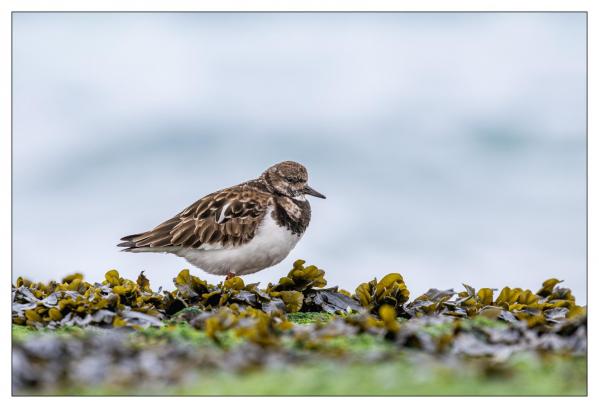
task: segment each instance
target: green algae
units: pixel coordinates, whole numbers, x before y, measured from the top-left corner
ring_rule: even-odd
[[[335,316],[329,313],[319,312],[298,312],[294,313],[288,313],[287,318],[292,322],[296,324],[324,323],[332,319]]]
[[[556,358],[549,361],[538,361],[525,356],[511,362],[504,370],[488,371],[476,363],[456,371],[449,366],[438,363],[410,361],[406,359],[394,362],[377,364],[341,364],[328,362],[299,366],[292,369],[282,368],[238,374],[225,372],[200,374],[197,380],[183,386],[130,389],[125,390],[117,387],[81,387],[60,390],[60,395],[201,395],[209,396],[228,395],[246,396],[273,395],[352,395],[375,396],[382,395],[449,396],[453,395],[518,396],[559,396],[563,395],[580,396],[587,395],[586,378],[587,369],[584,359],[566,359]]]

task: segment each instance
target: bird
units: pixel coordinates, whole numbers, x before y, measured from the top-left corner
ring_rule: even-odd
[[[198,200],[174,216],[148,231],[123,237],[117,247],[124,247],[123,251],[137,253],[153,252],[173,254],[186,259],[189,263],[210,274],[224,276],[228,279],[257,272],[283,261],[301,238],[308,227],[311,217],[311,208],[306,195],[325,199],[326,197],[308,185],[308,171],[302,164],[294,161],[283,161],[269,167],[257,178],[209,194]]]

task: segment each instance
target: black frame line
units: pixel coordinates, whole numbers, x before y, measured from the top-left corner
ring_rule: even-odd
[[[13,220],[14,176],[13,160],[14,123],[13,111],[14,89],[13,77],[14,71],[14,14],[21,14],[145,14],[285,14],[578,14],[585,13],[586,49],[585,61],[586,65],[585,91],[586,103],[586,188],[585,193],[586,203],[585,207],[586,223],[586,286],[587,308],[588,313],[589,296],[588,271],[589,266],[588,257],[589,250],[588,245],[588,185],[589,177],[588,166],[589,156],[588,145],[589,135],[588,130],[589,117],[588,96],[589,92],[588,83],[589,72],[588,67],[589,45],[588,22],[588,10],[552,10],[548,11],[536,10],[503,10],[499,11],[477,10],[456,11],[456,10],[425,11],[377,10],[335,10],[317,11],[297,10],[292,11],[270,10],[266,11],[248,10],[225,11],[179,10],[143,10],[98,10],[94,11],[74,10],[63,11],[51,10],[12,10],[11,15],[11,34],[10,38],[11,50],[10,72],[11,78],[11,115],[10,119],[11,143],[11,174],[10,183],[11,205],[10,227],[11,237],[11,284],[14,270]],[[165,397],[261,397],[256,395],[206,395],[188,396],[163,394],[159,395],[115,395],[101,395],[105,397],[137,397],[142,396]],[[62,396],[81,397],[84,395],[71,394],[59,395],[54,394],[42,395],[15,395],[12,390],[12,366],[13,358],[11,337],[11,348],[10,352],[11,370],[11,396],[16,397],[58,397]],[[379,395],[286,395],[285,397],[340,397],[344,396],[357,397],[390,397]],[[474,395],[431,395],[412,394],[408,395],[397,395],[394,397],[478,397]],[[586,385],[587,391],[586,395],[580,397],[588,396],[589,383],[588,372],[588,352],[586,357],[587,369]],[[484,395],[484,397],[523,397],[522,395]],[[549,395],[530,395],[525,397],[541,397],[545,396],[560,397],[571,397],[569,396],[547,394]],[[262,395],[262,397],[280,397],[282,396]],[[588,345],[588,329],[586,335]],[[98,397],[89,395],[85,397]],[[10,308],[12,311],[12,300]]]

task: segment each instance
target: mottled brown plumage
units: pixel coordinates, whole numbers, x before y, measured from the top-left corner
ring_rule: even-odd
[[[259,178],[212,193],[200,199],[173,217],[149,231],[124,237],[118,246],[125,247],[124,251],[135,252],[169,252],[188,257],[177,252],[180,249],[216,250],[239,247],[250,242],[255,236],[266,216],[272,217],[279,226],[288,230],[294,235],[301,236],[309,224],[311,215],[310,205],[303,195],[308,194],[323,198],[325,197],[307,185],[307,171],[300,163],[287,161],[276,164],[265,171]]]

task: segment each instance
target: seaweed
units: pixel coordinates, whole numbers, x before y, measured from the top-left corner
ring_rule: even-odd
[[[190,309],[208,312],[226,307],[238,314],[247,310],[257,316],[260,311],[266,315],[281,316],[287,313],[302,313],[313,312],[343,315],[357,314],[362,317],[349,318],[358,326],[369,324],[374,327],[381,326],[392,332],[400,330],[394,322],[398,317],[409,319],[427,316],[450,316],[455,318],[470,319],[480,316],[493,320],[500,320],[514,324],[520,323],[547,332],[554,326],[575,325],[586,319],[586,307],[577,305],[570,289],[558,286],[561,281],[554,278],[545,281],[537,292],[526,289],[505,287],[494,297],[495,289],[483,288],[476,290],[465,283],[463,291],[431,289],[408,303],[410,293],[401,274],[394,273],[360,284],[353,295],[336,287],[326,288],[325,272],[313,265],[305,267],[305,261],[297,259],[289,273],[275,284],[268,284],[264,290],[256,283],[246,284],[242,278],[234,277],[214,285],[190,274],[188,269],[183,270],[174,278],[175,290],[159,293],[152,291],[149,281],[142,272],[135,281],[121,277],[116,270],[108,270],[102,283],[87,283],[81,274],[73,274],[66,277],[59,283],[52,281],[46,284],[32,281],[19,277],[12,289],[13,305],[12,319],[14,324],[35,327],[89,326],[128,326],[137,327],[160,326],[183,310]]]
[[[587,309],[576,302],[571,290],[560,286],[563,281],[553,278],[545,280],[537,291],[505,286],[501,291],[489,288],[476,289],[464,283],[462,291],[431,289],[409,302],[410,293],[401,274],[395,273],[359,285],[353,294],[336,287],[328,287],[323,270],[298,259],[287,275],[261,289],[257,283],[246,284],[242,278],[235,277],[213,285],[183,270],[174,278],[175,290],[155,292],[143,272],[134,280],[125,279],[115,270],[108,271],[101,283],[88,283],[80,273],[69,275],[59,282],[40,283],[19,277],[12,288],[12,323],[17,329],[13,336],[13,374],[15,390],[54,389],[84,382],[106,385],[112,382],[111,372],[139,372],[142,380],[149,385],[162,382],[179,383],[193,376],[197,368],[242,371],[275,365],[326,361],[353,362],[391,361],[404,353],[418,353],[461,361],[485,359],[488,372],[500,373],[506,361],[516,355],[527,353],[585,356],[587,348]],[[133,376],[120,380],[119,386],[128,387],[137,379]],[[355,353],[357,345],[365,346]]]

